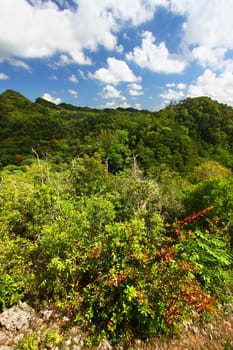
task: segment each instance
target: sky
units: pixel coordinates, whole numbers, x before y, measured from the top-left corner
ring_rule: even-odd
[[[233,0],[0,0],[0,94],[8,89],[16,90],[34,102],[36,98],[41,97],[57,104],[64,102],[79,106],[87,106],[97,108],[105,108],[130,107],[138,109],[158,110],[173,102],[177,102],[188,97],[208,96],[220,102],[233,106]]]

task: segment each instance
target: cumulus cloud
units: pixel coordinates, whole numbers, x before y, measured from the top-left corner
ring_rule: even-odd
[[[221,47],[233,48],[233,38],[230,34],[233,32],[232,11],[232,0],[226,0],[222,1],[216,0],[206,1],[204,5],[202,0],[171,0],[171,10],[186,17],[185,24],[183,28],[184,35],[183,40],[189,45],[194,45],[208,47],[212,48]]]
[[[105,99],[112,98],[119,98],[123,100],[125,100],[125,97],[121,95],[121,91],[120,91],[113,86],[111,85],[106,85],[103,89],[101,93],[100,94],[101,97]]]
[[[225,70],[225,66],[229,66],[229,59],[226,60],[225,57],[228,51],[233,49],[233,36],[230,34],[233,32],[232,9],[232,0],[226,0],[222,1],[216,0],[206,1],[203,8],[203,1],[199,0],[171,0],[170,5],[170,9],[175,13],[184,16],[185,20],[183,25],[182,40],[182,44],[187,50],[191,50],[191,55],[190,60],[195,59],[204,69],[209,68],[216,70]]]
[[[1,0],[0,25],[0,56],[4,58],[14,56],[23,58],[39,58],[48,57],[60,52],[67,54],[75,62],[81,64],[90,64],[90,58],[84,54],[84,50],[95,51],[100,45],[109,50],[119,49],[123,49],[117,45],[117,33],[123,28],[124,24],[129,23],[134,26],[138,25],[153,18],[155,12],[158,6],[168,6],[168,0],[103,0],[99,1],[93,0],[73,0],[73,7],[68,0],[50,0],[46,1],[38,0]]]
[[[99,69],[93,74],[90,73],[88,77],[93,78],[105,83],[110,84],[118,84],[121,82],[134,82],[139,81],[142,79],[140,77],[136,77],[125,61],[119,60],[113,57],[108,57],[107,62],[108,68],[101,68]]]
[[[211,48],[206,46],[197,46],[199,47],[195,47],[192,51],[193,58],[204,68],[210,67],[218,70],[224,68],[225,64],[224,59],[227,49],[222,47],[215,48]]]
[[[176,83],[172,82],[173,83],[167,83],[166,85],[167,89],[162,93],[159,95],[163,98],[163,102],[155,109],[162,109],[172,101],[178,101],[186,97],[186,93],[187,85],[181,82],[180,83]]]
[[[129,84],[128,87],[135,90],[142,90],[142,86],[141,85],[136,83],[131,83],[133,84]]]
[[[140,103],[136,103],[135,106],[135,107],[137,110],[141,110],[142,109],[142,105]]]
[[[69,89],[68,92],[73,96],[76,98],[78,97],[78,92],[72,89]]]
[[[187,63],[181,56],[174,54],[169,53],[165,43],[163,42],[156,44],[156,39],[151,32],[145,31],[142,35],[142,42],[141,47],[135,47],[130,53],[126,54],[126,58],[130,61],[134,62],[142,68],[146,68],[154,72],[169,73],[179,73],[183,72],[186,67]]]
[[[163,98],[170,101],[171,100],[178,100],[183,97],[184,97],[184,93],[182,91],[178,91],[173,89],[168,89],[167,91],[159,95]]]
[[[233,72],[223,72],[218,75],[210,69],[206,69],[203,74],[198,77],[196,83],[190,85],[188,91],[188,96],[194,97],[201,96],[208,96],[219,101],[220,102],[228,104],[233,106]]]
[[[49,67],[52,69],[56,69],[55,70],[61,67],[64,67],[71,64],[78,63],[78,61],[76,62],[74,58],[69,55],[65,54],[61,54],[55,61],[52,61],[52,63],[49,63]],[[85,57],[85,61],[82,61],[82,64],[89,65],[92,63],[91,59],[87,57]]]
[[[142,86],[141,85],[136,83],[133,83],[128,85],[129,90],[129,94],[132,96],[140,96],[144,94],[142,90]]]
[[[0,80],[8,80],[9,78],[9,76],[4,73],[0,73]]]
[[[187,85],[186,87],[186,84],[182,83],[179,83],[177,84],[173,82],[174,83],[168,83],[167,82],[166,87],[171,88],[175,88],[179,90],[183,90],[186,89]]]
[[[135,90],[131,89],[129,89],[129,94],[132,96],[140,96],[144,94],[142,91]]]
[[[78,81],[77,76],[76,78],[75,74],[73,74],[69,77],[69,81],[74,82],[72,83],[77,83]]]
[[[119,107],[124,108],[130,108],[131,106],[128,102],[124,101],[125,102],[119,102],[119,100],[114,100],[106,102],[106,104],[102,106],[99,107],[102,108],[109,108],[114,109]]]
[[[56,98],[52,97],[49,93],[44,93],[42,97],[44,99],[55,104],[57,104],[61,103],[61,99],[60,98]]]
[[[186,87],[186,84],[182,83],[178,83],[177,86],[177,87],[179,90],[183,90],[186,89],[187,85]]]

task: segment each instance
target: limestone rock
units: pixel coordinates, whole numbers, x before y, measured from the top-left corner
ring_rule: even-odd
[[[0,316],[0,326],[3,330],[5,328],[6,330],[10,332],[19,331],[26,329],[30,326],[30,322],[35,318],[35,312],[27,303],[23,302],[18,302],[20,303],[7,310],[3,312]]]

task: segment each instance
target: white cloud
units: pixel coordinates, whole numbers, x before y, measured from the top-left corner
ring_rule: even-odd
[[[183,26],[182,39],[182,46],[186,52],[190,52],[189,60],[195,60],[205,71],[200,75],[195,83],[191,84],[188,91],[191,96],[195,96],[206,95],[225,103],[232,104],[232,81],[233,61],[232,57],[233,43],[233,32],[232,9],[233,4],[232,0],[227,0],[221,1],[217,0],[205,1],[204,5],[202,0],[170,0],[171,10],[176,13],[184,16],[185,22]]]
[[[127,102],[125,101],[118,106],[124,108],[128,108],[133,107]]]
[[[17,59],[16,59],[12,57],[13,58],[9,58],[8,61],[9,64],[17,68],[21,68],[27,71],[31,71],[31,67],[26,63],[21,60]]]
[[[142,86],[141,85],[136,83],[133,83],[128,85],[129,90],[129,94],[132,96],[140,96],[144,94],[142,90]]]
[[[75,74],[73,74],[69,77],[69,81],[74,82],[72,83],[77,83],[78,81],[77,76],[76,78]]]
[[[123,39],[128,40],[130,40],[130,38],[126,32],[124,32],[123,35]]]
[[[129,52],[126,56],[127,59],[134,62],[142,68],[146,68],[154,72],[169,73],[179,73],[183,71],[186,67],[187,63],[182,57],[175,54],[171,54],[168,50],[164,41],[157,45],[155,43],[156,40],[152,33],[148,31],[144,31],[142,35],[142,43],[141,47],[135,47],[132,52]]]
[[[221,69],[225,67],[224,57],[226,52],[226,48],[220,47],[216,48],[212,48],[205,46],[197,46],[199,47],[195,47],[192,51],[193,58],[197,60],[200,65],[205,68],[210,67],[217,69]]]
[[[64,54],[63,54],[59,56],[58,60],[55,61],[51,63],[49,63],[49,67],[52,69],[57,69],[59,67],[63,67],[72,64],[76,63],[75,62],[74,58],[71,57],[71,56]],[[85,58],[85,62],[82,62],[82,64],[86,64],[88,65],[92,63],[90,58]]]
[[[178,100],[183,97],[184,97],[184,93],[181,91],[179,91],[169,88],[167,91],[159,95],[163,98],[167,100]]]
[[[99,107],[102,108],[109,108],[114,109],[119,107],[124,108],[130,108],[131,106],[128,102],[124,101],[123,103],[120,103],[118,99],[118,101],[114,100],[106,102],[106,104],[102,106]]]
[[[173,83],[168,83],[166,84],[167,90],[160,94],[160,98],[161,96],[164,100],[160,105],[156,107],[156,111],[157,110],[164,108],[172,101],[178,101],[183,98],[185,98],[186,95],[184,91],[185,90],[187,89],[187,85],[183,83],[177,83],[171,82]]]
[[[209,68],[213,69],[217,71],[226,70],[226,66],[232,66],[232,59],[227,59],[225,58],[229,50],[233,50],[233,36],[230,34],[233,32],[232,9],[233,4],[231,0],[227,0],[221,1],[217,0],[205,1],[204,5],[202,0],[171,0],[170,5],[171,10],[176,13],[184,16],[186,22],[183,24],[182,41],[183,48],[187,50],[191,50],[190,60],[195,59],[204,69]]]
[[[58,0],[63,6],[57,6],[55,0],[41,1],[43,0],[1,0],[0,25],[0,56],[3,58],[11,57],[32,58],[38,58],[49,57],[59,52],[66,54],[70,57],[72,61],[81,64],[90,64],[90,59],[84,54],[84,50],[96,51],[100,45],[109,50],[123,49],[117,45],[117,33],[122,29],[125,24],[136,26],[152,19],[158,6],[168,6],[169,0],[103,0],[99,1],[93,0],[74,0],[75,6],[70,6],[67,0]]]
[[[142,105],[140,103],[136,103],[135,106],[135,107],[137,110],[141,110],[142,109]]]
[[[135,90],[142,90],[142,86],[141,85],[136,83],[131,83],[133,84],[129,84],[128,87]]]
[[[100,94],[101,97],[105,99],[112,98],[119,98],[123,100],[125,100],[125,97],[120,94],[122,93],[113,86],[111,85],[106,85],[103,89],[101,93]]]
[[[78,71],[80,75],[83,80],[87,80],[87,78],[84,72],[85,71],[83,71],[79,69]]]
[[[119,45],[115,47],[117,48],[115,48],[117,53],[122,54],[124,50],[124,48],[122,44]]]
[[[166,86],[167,87],[169,88],[174,87],[177,85],[173,82],[174,83],[167,83]]]
[[[0,80],[8,80],[9,78],[9,76],[4,73],[0,73]]]
[[[42,97],[44,99],[55,104],[59,104],[61,101],[61,99],[60,98],[56,98],[52,97],[49,93],[44,93]]]
[[[177,87],[179,90],[183,90],[186,89],[187,85],[186,87],[186,84],[182,83],[178,83],[177,86]]]
[[[167,83],[166,86],[168,88],[175,88],[179,90],[183,90],[186,89],[187,85],[186,87],[186,84],[182,83],[177,83],[177,84],[173,82],[174,83]]]
[[[126,62],[117,59],[113,57],[109,57],[107,60],[108,68],[101,68],[97,70],[94,74],[89,73],[89,77],[92,78],[96,79],[108,84],[117,84],[121,82],[134,82],[139,81],[142,79],[140,77],[136,77],[132,71],[128,66]]]
[[[152,109],[155,111],[159,111],[163,109],[164,109],[169,105],[170,101],[163,101],[163,102],[157,105]]]
[[[233,36],[230,34],[233,32],[232,9],[232,0],[225,0],[221,1],[217,0],[205,1],[205,3],[201,0],[171,0],[171,9],[175,12],[186,16],[186,21],[183,28],[184,32],[184,41],[189,45],[194,45],[212,48],[220,47],[233,48]]]
[[[72,89],[69,89],[68,92],[73,96],[76,98],[78,97],[78,92]]]
[[[132,96],[140,96],[144,94],[143,91],[136,90],[132,89],[129,89],[129,94]]]
[[[190,85],[188,91],[188,96],[194,97],[199,96],[208,96],[219,101],[220,102],[228,104],[233,106],[233,72],[223,72],[218,75],[210,69],[206,69],[203,74],[199,76],[195,84]]]

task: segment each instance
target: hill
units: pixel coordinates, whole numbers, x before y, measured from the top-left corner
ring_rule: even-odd
[[[100,110],[63,104],[57,105],[39,98],[33,103],[19,93],[9,90],[0,95],[0,144],[1,148],[0,163],[2,167],[11,164],[16,164],[21,160],[32,156],[32,148],[36,149],[40,154],[46,153],[58,163],[66,162],[80,154],[92,155],[97,152],[105,162],[107,158],[112,172],[120,171],[133,156],[137,155],[137,160],[146,172],[151,172],[162,164],[178,172],[188,172],[196,165],[208,159],[214,159],[229,167],[233,167],[233,109],[228,106],[221,104],[206,97],[189,98],[177,104],[173,104],[158,112],[140,111],[132,109]]]
[[[38,319],[42,332],[36,320],[16,345],[19,349],[37,349],[68,346],[72,347],[71,329],[82,330],[83,347],[95,345],[106,339],[117,348],[129,349],[136,339],[140,339],[142,348],[160,344],[163,336],[168,349],[173,336],[183,333],[184,325],[188,332],[180,344],[186,344],[188,334],[200,335],[198,342],[200,346],[225,349],[231,346],[231,339],[223,329],[232,330],[232,319],[226,312],[232,312],[233,290],[233,178],[231,170],[232,160],[232,108],[205,97],[185,100],[158,112],[131,110],[100,110],[68,105],[54,105],[41,99],[32,102],[16,92],[7,91],[0,96],[0,161],[0,287],[0,327],[4,327],[5,322],[17,303],[46,317]],[[16,334],[0,331],[0,339],[18,339]],[[205,341],[214,335],[214,343]],[[206,325],[207,319],[211,320],[210,327]]]

